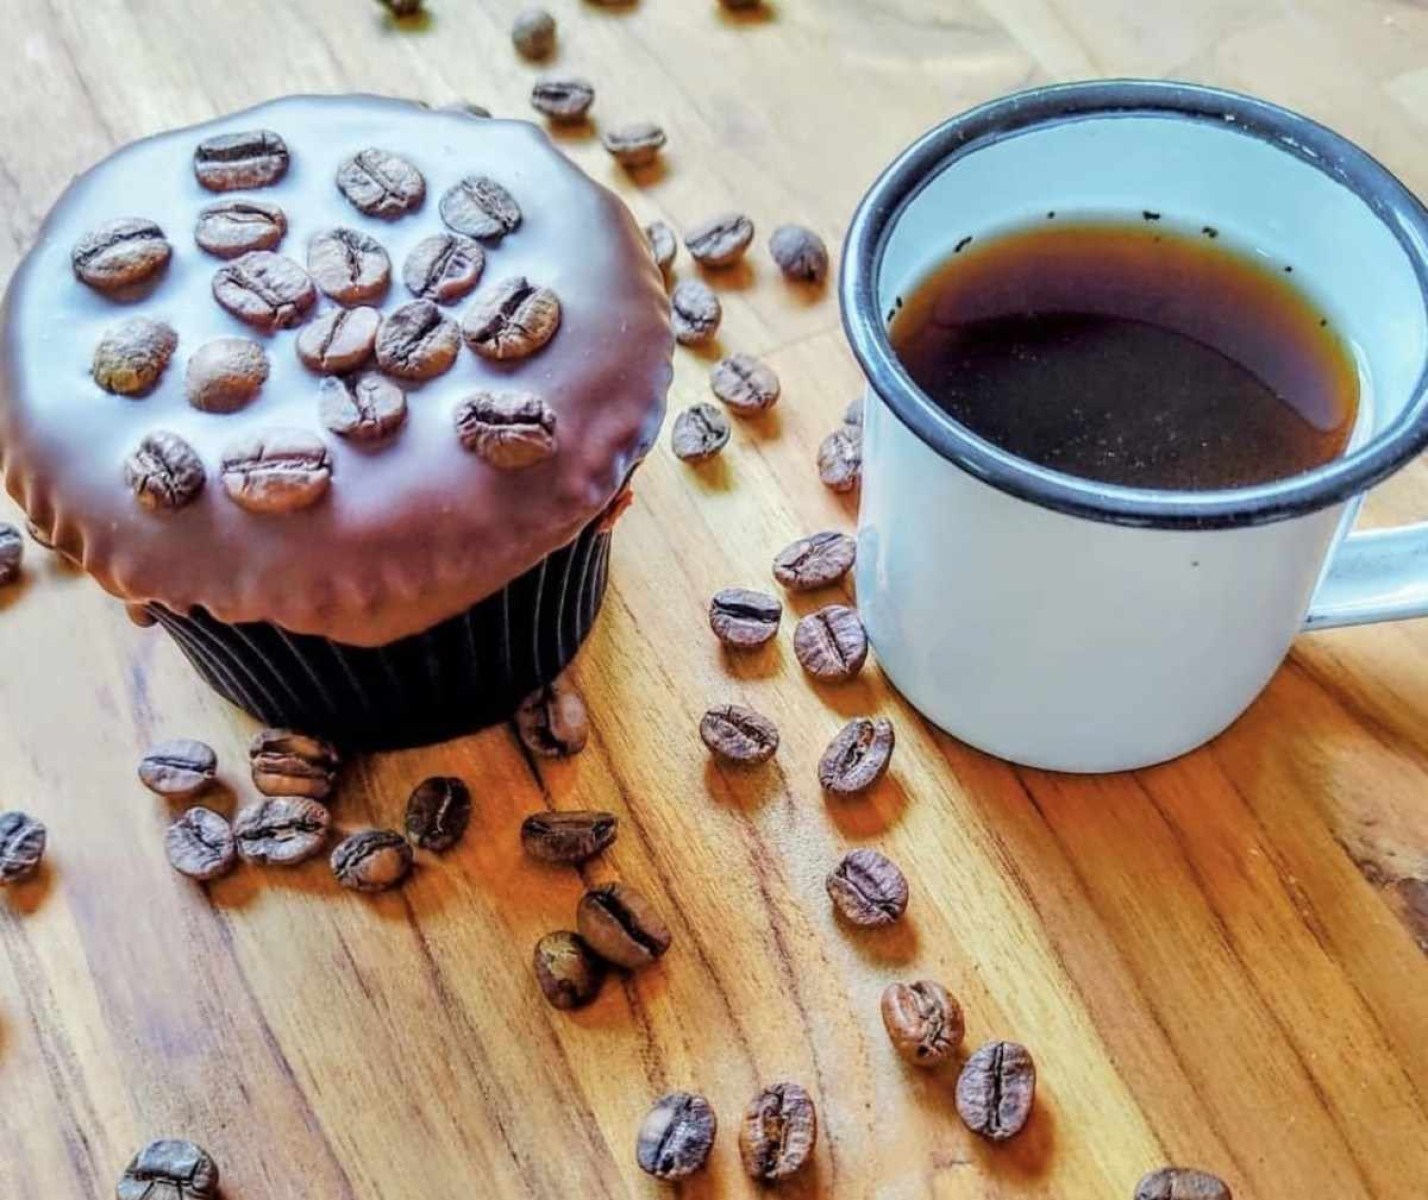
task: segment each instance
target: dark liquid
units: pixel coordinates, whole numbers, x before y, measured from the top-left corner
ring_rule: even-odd
[[[1173,234],[1152,224],[1048,222],[1041,226],[973,243],[929,276],[895,313],[889,331],[896,353],[919,386],[961,425],[1021,458],[1083,478],[1143,488],[1211,489],[1247,486],[1301,473],[1341,455],[1351,433],[1357,408],[1358,374],[1348,350],[1282,268],[1265,266],[1226,248],[1211,237]]]

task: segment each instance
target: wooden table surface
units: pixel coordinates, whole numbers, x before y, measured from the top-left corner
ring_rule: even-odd
[[[704,627],[706,598],[724,584],[768,585],[771,554],[797,534],[853,524],[856,509],[819,486],[812,459],[860,380],[840,335],[834,290],[808,296],[781,283],[762,246],[775,223],[804,220],[836,244],[862,190],[889,156],[925,127],[973,102],[1036,82],[1106,74],[1176,76],[1252,90],[1331,122],[1428,194],[1428,9],[1404,0],[789,0],[737,19],[707,0],[645,0],[624,9],[550,0],[562,32],[557,64],[595,81],[599,122],[652,117],[671,135],[663,169],[631,182],[588,135],[563,138],[567,151],[647,219],[686,225],[720,208],[744,208],[762,230],[749,266],[721,278],[724,347],[762,354],[782,375],[785,399],[768,419],[740,424],[718,465],[694,472],[659,446],[616,541],[613,593],[577,671],[594,719],[591,747],[573,762],[531,764],[507,730],[351,763],[334,808],[342,826],[397,823],[410,786],[433,772],[465,776],[479,801],[470,836],[399,892],[371,899],[339,890],[322,860],[292,871],[244,868],[205,891],[169,870],[161,842],[172,809],[137,785],[133,766],[152,739],[200,736],[221,752],[223,810],[251,796],[243,752],[253,724],[203,689],[161,631],[136,629],[97,587],[32,546],[25,583],[0,595],[0,806],[29,809],[51,829],[46,870],[0,903],[0,1197],[104,1198],[133,1149],[161,1133],[194,1137],[218,1156],[233,1200],[657,1196],[633,1163],[634,1129],[654,1095],[677,1086],[707,1093],[724,1125],[708,1174],[683,1190],[690,1197],[748,1195],[733,1137],[743,1105],[762,1083],[790,1077],[814,1093],[823,1126],[814,1170],[789,1195],[1117,1200],[1164,1161],[1202,1163],[1230,1180],[1239,1200],[1417,1200],[1428,1174],[1428,623],[1306,636],[1258,703],[1214,745],[1172,764],[1120,777],[1075,778],[1010,767],[930,730],[872,668],[841,690],[811,688],[791,658],[790,623],[766,654],[726,660]],[[518,0],[433,0],[426,27],[400,29],[362,0],[8,0],[0,46],[0,270],[7,274],[68,177],[125,140],[294,91],[380,90],[443,103],[464,96],[519,117],[534,74],[506,41]],[[1024,1041],[1041,1065],[1036,1113],[1023,1137],[994,1149],[966,1132],[952,1109],[953,1074],[917,1074],[893,1057],[876,1006],[891,979],[941,978],[965,1003],[971,1045],[996,1036]],[[664,961],[569,1016],[544,1004],[528,967],[534,940],[570,923],[583,886],[620,877],[645,890],[671,918],[676,944]],[[907,920],[887,933],[854,936],[834,922],[821,880],[844,849],[879,846],[906,867],[914,893]],[[829,805],[814,781],[817,756],[842,719],[883,712],[899,727],[895,772],[868,800]],[[608,807],[623,820],[619,843],[586,871],[535,867],[518,850],[519,819],[543,808]],[[739,776],[711,765],[695,731],[704,708],[747,700],[779,721],[785,744],[769,769]],[[1415,465],[1372,497],[1370,522],[1405,521],[1428,513],[1428,470]],[[680,350],[672,405],[704,399],[708,360]]]

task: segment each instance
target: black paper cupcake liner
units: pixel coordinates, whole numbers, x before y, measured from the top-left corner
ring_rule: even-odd
[[[201,608],[184,615],[154,604],[148,610],[171,635],[199,674],[221,695],[266,724],[320,734],[354,750],[398,748],[444,740],[507,719],[526,695],[555,678],[576,654],[599,612],[607,584],[610,534],[597,519],[572,542],[470,609],[425,631],[377,648],[351,646],[312,635],[296,634],[269,623],[223,623]]]

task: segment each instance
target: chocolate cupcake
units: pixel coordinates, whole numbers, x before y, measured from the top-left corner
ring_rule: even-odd
[[[638,227],[618,200],[579,171],[533,125],[431,110],[409,102],[360,96],[292,98],[127,146],[75,181],[56,205],[5,294],[0,382],[0,464],[6,486],[45,537],[119,598],[156,619],[212,687],[262,721],[321,733],[354,747],[409,745],[440,739],[508,717],[523,696],[560,673],[591,628],[606,586],[611,523],[662,419],[673,345],[662,281]]]

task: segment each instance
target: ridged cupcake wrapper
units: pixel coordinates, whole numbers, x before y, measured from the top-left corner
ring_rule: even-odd
[[[376,648],[358,647],[287,631],[268,623],[225,624],[200,608],[184,615],[155,604],[148,607],[204,679],[220,694],[266,724],[322,734],[351,749],[395,748],[443,740],[508,718],[525,695],[556,677],[575,655],[595,621],[607,584],[610,532],[596,520],[577,539],[472,608],[421,633]]]

